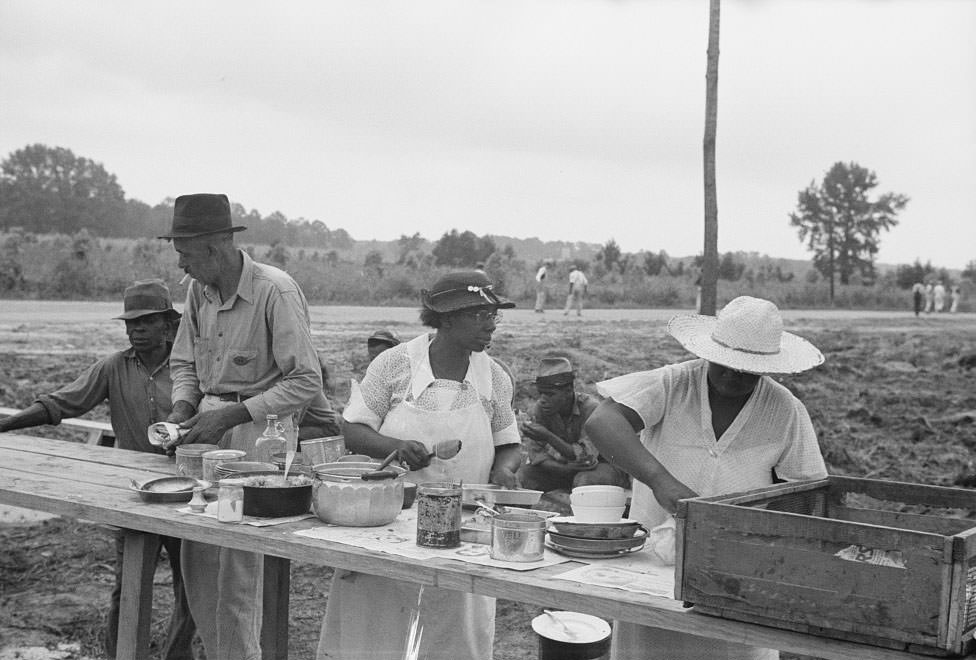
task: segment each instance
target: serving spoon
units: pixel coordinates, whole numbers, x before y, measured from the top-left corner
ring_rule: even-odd
[[[446,440],[435,443],[434,451],[428,454],[428,458],[438,458],[443,460],[447,460],[455,457],[460,451],[462,444],[461,440]],[[399,449],[388,455],[380,464],[376,470],[361,475],[361,479],[366,480],[380,480],[390,478],[394,478],[398,475],[395,471],[386,469],[398,455]]]

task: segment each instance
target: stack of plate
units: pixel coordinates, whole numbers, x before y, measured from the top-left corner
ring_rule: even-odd
[[[214,476],[218,480],[230,477],[244,476],[245,472],[250,477],[253,473],[278,472],[277,467],[272,463],[249,461],[231,461],[233,462],[220,463],[214,467]]]
[[[586,523],[577,521],[572,517],[560,516],[547,519],[547,547],[567,556],[582,558],[609,558],[637,551],[642,548],[647,537],[647,530],[636,521],[624,519],[613,523]]]

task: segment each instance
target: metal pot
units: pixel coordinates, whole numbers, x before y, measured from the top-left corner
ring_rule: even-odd
[[[314,465],[315,477],[312,502],[313,510],[318,518],[325,522],[338,525],[360,527],[385,525],[393,521],[402,509],[404,492],[402,476],[407,470],[393,466],[387,468],[397,472],[397,478],[373,481],[362,480],[361,475],[375,470],[375,464],[357,465],[350,462]]]

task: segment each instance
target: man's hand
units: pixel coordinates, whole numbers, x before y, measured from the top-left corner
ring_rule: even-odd
[[[189,418],[179,422],[180,426],[190,430],[181,438],[163,445],[167,450],[178,444],[210,443],[217,444],[223,436],[226,431],[240,424],[252,421],[250,414],[242,402],[234,405],[196,414]],[[185,414],[185,409],[178,410],[174,405],[174,412],[170,414],[170,419]]]

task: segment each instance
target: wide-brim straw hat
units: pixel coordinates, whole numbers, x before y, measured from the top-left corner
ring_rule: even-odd
[[[731,301],[715,316],[694,314],[678,315],[671,319],[668,325],[668,333],[689,351],[701,358],[738,371],[759,374],[786,374],[799,373],[813,368],[825,362],[823,354],[807,340],[784,330],[781,315],[776,305],[767,300],[742,295]]]
[[[489,306],[501,309],[515,308],[515,303],[498,296],[493,289],[493,283],[483,271],[461,271],[449,273],[438,279],[430,289],[421,290],[421,301],[424,307],[439,313],[447,313],[465,309]]]
[[[233,225],[230,205],[226,194],[199,193],[179,196],[175,201],[171,232],[157,237],[161,239],[185,239],[222,233],[244,231],[246,227]]]

